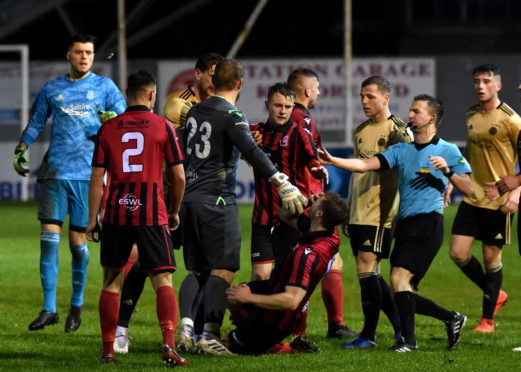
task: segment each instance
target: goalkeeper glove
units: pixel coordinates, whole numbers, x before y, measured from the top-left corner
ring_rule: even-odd
[[[117,116],[117,113],[113,111],[98,111],[98,116],[101,122],[104,123],[112,119]]]
[[[280,172],[278,172],[271,177],[270,176],[269,182],[273,184],[276,188],[279,195],[281,199],[282,203],[284,209],[289,211],[292,215],[299,214],[303,212],[304,208],[308,203],[308,199],[302,195],[298,188],[293,185],[288,181],[288,176]]]
[[[25,153],[28,147],[24,142],[20,142],[15,149],[13,157],[13,165],[16,172],[20,175],[25,177],[30,171],[28,167],[29,165],[29,161]]]

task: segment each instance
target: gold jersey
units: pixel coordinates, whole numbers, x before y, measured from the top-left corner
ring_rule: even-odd
[[[349,223],[359,225],[382,226],[390,229],[393,220],[397,213],[399,201],[398,190],[398,179],[397,172],[393,169],[381,171],[373,171],[362,173],[352,173],[350,185],[349,200],[350,212]],[[368,120],[357,127],[354,136],[354,154],[356,158],[367,159],[385,150],[391,145],[401,142],[412,142],[406,123],[392,115],[386,121],[378,123]]]
[[[494,201],[487,199],[484,195],[485,182],[498,181],[500,176],[515,174],[515,169],[517,158],[517,147],[518,139],[521,129],[521,118],[506,103],[501,103],[496,109],[486,113],[482,111],[479,105],[471,107],[466,113],[466,124],[468,136],[467,141],[466,156],[472,170],[471,178],[474,186],[474,197],[464,197],[465,202],[474,206],[484,208],[496,210],[502,205],[506,197],[506,195]]]
[[[191,85],[187,87],[179,89],[169,95],[166,100],[163,109],[163,116],[165,117],[173,123],[175,128],[183,128],[186,120],[186,115],[191,106],[202,101],[195,95]]]

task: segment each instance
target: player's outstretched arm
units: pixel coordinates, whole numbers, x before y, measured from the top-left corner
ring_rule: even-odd
[[[378,170],[381,166],[379,158],[375,156],[368,159],[357,159],[355,158],[347,159],[335,157],[328,153],[326,149],[320,149],[318,150],[320,161],[323,165],[331,165],[338,168],[353,172],[359,172],[361,173],[374,170]]]
[[[269,182],[274,185],[281,199],[282,203],[283,209],[287,211],[292,215],[297,215],[303,212],[304,208],[308,203],[308,199],[304,196],[302,194],[298,188],[289,182],[287,175],[280,172],[277,172],[269,178]]]

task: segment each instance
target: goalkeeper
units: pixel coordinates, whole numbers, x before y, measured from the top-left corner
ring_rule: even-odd
[[[37,138],[51,116],[52,124],[49,148],[44,158],[38,174],[38,180],[41,184],[38,206],[38,218],[41,224],[40,249],[40,274],[43,293],[43,307],[37,318],[29,324],[29,331],[40,330],[59,321],[56,303],[56,287],[58,272],[58,249],[62,226],[67,214],[69,214],[69,247],[72,257],[72,290],[71,303],[65,323],[65,332],[77,331],[81,323],[81,313],[89,256],[85,234],[88,221],[88,191],[94,142],[92,141],[101,125],[98,115],[100,111],[124,112],[126,107],[125,101],[115,84],[109,79],[91,72],[94,56],[95,37],[83,34],[71,37],[66,55],[70,65],[70,72],[47,83],[39,93],[34,104],[32,117],[23,133],[15,152],[13,160],[15,171],[25,177],[29,172],[29,163],[25,153],[27,149]]]
[[[204,308],[203,333],[196,346],[198,352],[211,354],[224,355],[231,354],[220,341],[220,330],[227,304],[225,294],[240,264],[241,231],[235,197],[236,171],[240,151],[250,164],[275,186],[282,201],[282,206],[291,213],[301,212],[308,201],[288,180],[286,176],[278,171],[270,160],[254,142],[245,116],[234,106],[242,87],[244,71],[242,65],[234,60],[224,60],[216,66],[213,82],[215,89],[215,95],[196,105],[189,111],[186,126],[186,158],[185,167],[186,187],[181,218],[183,222],[184,252],[185,265],[189,271],[200,277],[206,277],[202,291],[202,304]]]

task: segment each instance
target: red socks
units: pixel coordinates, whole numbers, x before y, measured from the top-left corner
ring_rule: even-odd
[[[344,313],[343,283],[342,278],[342,270],[330,270],[328,274],[322,279],[322,296],[326,309],[329,324],[344,325],[343,319]]]
[[[163,343],[169,346],[170,348],[175,349],[174,339],[177,325],[178,311],[178,306],[175,294],[173,288],[169,286],[163,286],[158,289],[156,293],[156,302],[157,316],[159,320],[163,338]]]
[[[111,354],[114,355],[114,351],[113,346],[117,325],[119,310],[119,295],[120,294],[103,290],[102,289],[99,300],[99,313],[103,347],[103,355]]]

